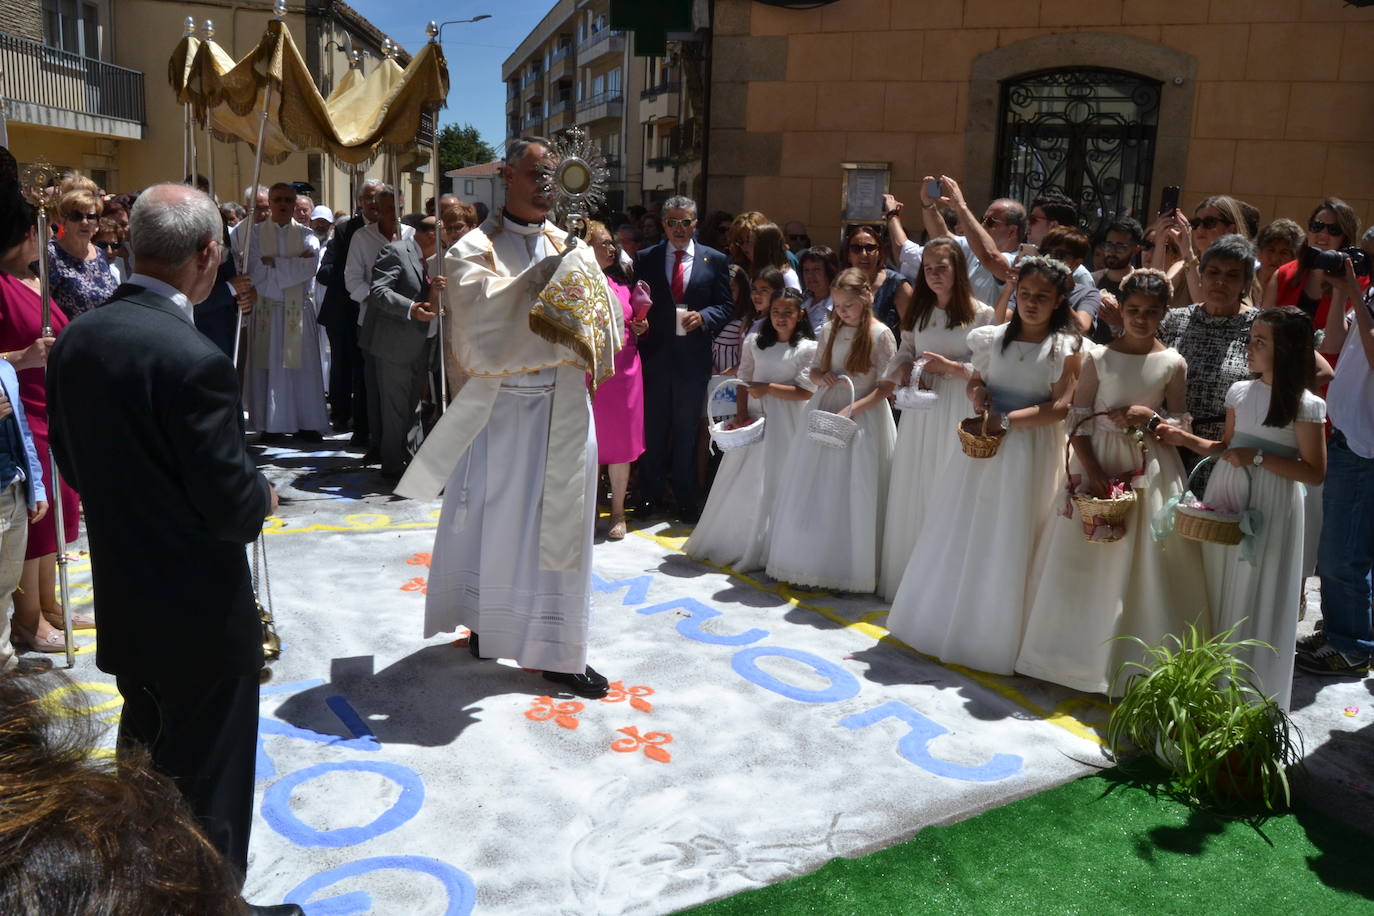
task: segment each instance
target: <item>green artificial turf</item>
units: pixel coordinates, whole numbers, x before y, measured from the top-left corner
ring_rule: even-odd
[[[784,916],[788,914],[1021,914],[1288,914],[1306,916],[1374,913],[1374,838],[1308,809],[1246,823],[1193,809],[1169,796],[1153,771],[1131,778],[1114,769],[1092,775],[950,826],[926,828],[909,842],[857,859],[835,859],[815,873],[690,909],[691,916]]]

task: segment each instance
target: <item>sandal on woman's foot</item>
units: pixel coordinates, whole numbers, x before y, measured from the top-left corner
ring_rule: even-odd
[[[612,524],[607,535],[607,539],[616,541],[621,540],[626,536],[627,529],[625,520],[623,516],[617,516],[612,518]]]
[[[11,641],[15,646],[35,651],[47,653],[54,653],[65,652],[66,642],[63,632],[59,629],[50,629],[46,636],[40,637],[34,633],[26,630],[16,622],[12,620],[11,629]]]
[[[95,629],[95,620],[91,615],[72,611],[71,617],[73,630],[75,631]],[[42,611],[43,616],[51,626],[59,630],[63,629],[64,625],[61,611]]]

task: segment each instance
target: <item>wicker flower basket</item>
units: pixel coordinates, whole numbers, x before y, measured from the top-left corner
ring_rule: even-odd
[[[939,399],[935,391],[919,388],[919,380],[922,372],[928,360],[922,358],[915,362],[912,369],[910,384],[896,389],[894,393],[895,404],[899,410],[908,411],[919,411],[932,409]]]
[[[814,408],[808,415],[808,437],[819,444],[834,448],[846,448],[859,428],[857,422],[846,416]],[[852,380],[847,376],[840,377],[849,387],[851,409],[855,401],[855,390]]]
[[[1106,415],[1107,411],[1099,411],[1079,420],[1071,430],[1065,448],[1065,468],[1069,496],[1079,516],[1083,537],[1090,542],[1102,544],[1118,542],[1124,538],[1126,531],[1126,522],[1137,501],[1135,490],[1128,487],[1120,495],[1104,498],[1096,497],[1086,492],[1075,492],[1073,475],[1070,470],[1070,458],[1072,450],[1072,439],[1083,425],[1097,417]],[[1141,467],[1130,473],[1128,481],[1142,473],[1145,457],[1144,449],[1141,445]]]
[[[746,425],[731,429],[725,427],[733,420],[732,416],[710,423],[708,430],[712,443],[722,452],[750,445],[762,440],[764,435],[765,417],[756,418]],[[721,388],[726,385],[747,386],[741,379],[731,378],[721,383]]]
[[[1241,543],[1243,536],[1241,525],[1243,513],[1222,512],[1202,504],[1191,505],[1181,502],[1176,506],[1174,532],[1190,540],[1227,546],[1235,546]],[[1188,492],[1192,492],[1192,483],[1199,470],[1209,463],[1217,461],[1215,456],[1210,456],[1194,467],[1188,482]],[[1253,486],[1250,468],[1246,466],[1247,486]]]
[[[963,452],[970,458],[981,459],[994,457],[1007,430],[1001,429],[990,433],[988,429],[989,412],[985,410],[980,417],[967,418],[958,425],[957,431]]]

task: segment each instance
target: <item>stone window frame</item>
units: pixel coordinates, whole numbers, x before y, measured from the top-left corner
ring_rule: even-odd
[[[1037,72],[1070,68],[1093,67],[1129,72],[1160,81],[1161,91],[1155,153],[1150,185],[1157,190],[1170,185],[1184,186],[1197,87],[1197,60],[1192,55],[1147,39],[1113,33],[1075,32],[1028,38],[982,54],[973,60],[969,86],[964,171],[960,181],[966,197],[976,207],[993,199],[999,127],[1003,114],[1000,109],[1002,81]]]

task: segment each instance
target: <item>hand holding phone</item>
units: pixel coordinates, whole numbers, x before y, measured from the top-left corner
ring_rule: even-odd
[[[937,178],[933,178],[925,181],[925,195],[932,203],[938,201],[943,195],[943,191],[942,182]]]
[[[1161,198],[1160,214],[1164,215],[1171,214],[1178,209],[1180,190],[1180,186],[1166,186],[1163,190]]]

